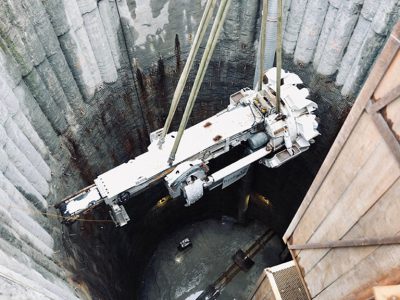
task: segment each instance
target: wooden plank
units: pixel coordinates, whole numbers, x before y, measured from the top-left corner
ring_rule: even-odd
[[[400,84],[398,84],[398,85],[388,92],[385,96],[374,102],[372,100],[371,102],[367,107],[367,112],[370,113],[377,112],[385,107],[398,98],[400,94]],[[400,66],[399,68],[399,73],[400,71]]]
[[[345,235],[341,240],[346,240],[370,237],[393,236],[400,230],[400,219],[398,216],[400,209],[400,203],[399,199],[400,191],[400,179],[397,180],[385,193]],[[357,264],[379,247],[375,246],[373,247],[359,248],[335,249],[331,250],[305,278],[306,282],[309,282],[314,296],[332,284],[336,280],[354,268]]]
[[[306,292],[307,296],[308,299],[310,300],[312,299],[311,294],[308,287],[304,277],[304,275],[303,271],[300,266],[297,259],[295,257],[294,251],[289,249],[289,251],[293,259],[293,261],[295,265],[300,278]]]
[[[273,292],[268,279],[267,276],[266,270],[263,270],[263,271],[258,280],[257,283],[256,287],[251,295],[250,294],[249,300],[262,300],[269,299],[274,300]]]
[[[346,295],[346,299],[373,299],[373,294],[372,287],[378,285],[390,285],[399,284],[400,282],[400,268],[393,268],[389,270],[387,270],[386,274],[383,275],[378,278],[373,280],[372,282],[368,282],[362,286],[360,286],[356,291],[349,293],[351,294]]]
[[[400,285],[392,285],[390,286],[378,286],[373,288],[373,289],[375,300],[381,300],[396,299],[400,299]]]
[[[269,283],[271,287],[271,289],[273,293],[274,297],[273,299],[280,300],[282,300],[282,298],[280,294],[280,291],[277,285],[277,283],[274,279],[274,277],[271,273],[267,272],[267,275]]]
[[[381,81],[374,92],[373,97],[373,99],[377,102],[381,101],[381,99],[386,97],[389,93],[392,90],[397,86],[399,85],[400,77],[400,50],[396,55],[386,71]]]
[[[393,155],[396,159],[398,164],[400,165],[400,145],[398,141],[393,132],[384,118],[380,113],[372,113],[371,116],[377,128],[380,132],[383,138],[390,149]]]
[[[400,140],[400,120],[398,117],[400,110],[400,94],[398,98],[393,102],[388,105],[384,111],[383,109],[383,114],[391,129],[395,135],[399,142]]]
[[[353,181],[349,183],[348,187],[341,197],[337,199],[336,204],[327,217],[314,233],[308,242],[322,242],[327,239],[341,239],[346,233],[359,219],[385,192],[397,179],[400,175],[400,167],[397,163],[386,143],[381,142],[377,149],[362,168]],[[301,256],[299,262],[307,275],[312,269],[328,251],[324,250],[309,250],[301,252]],[[384,163],[382,163],[382,158],[385,158]]]
[[[400,247],[396,246],[383,246],[378,248],[367,257],[361,261],[358,265],[332,284],[329,288],[324,290],[313,299],[322,300],[330,300],[353,299],[368,299],[359,297],[354,291],[354,287],[360,287],[360,291],[368,288],[372,290],[372,286],[378,283],[381,278],[388,277],[397,278],[399,277],[394,275],[400,271],[400,260],[398,259],[400,256]]]
[[[399,49],[400,29],[400,22],[398,22],[393,30],[391,35],[371,70],[371,71],[352,108],[325,160],[316,176],[303,201],[283,237],[285,243],[293,233],[308,207],[312,201],[339,154],[346,141],[350,135],[355,125],[358,121],[366,105],[372,94],[381,80],[384,73],[390,64]]]
[[[354,134],[349,138],[331,170],[305,213],[304,217],[298,225],[292,237],[290,244],[302,244],[307,242],[317,228],[329,214],[342,194],[345,192],[348,185],[357,175],[360,170],[375,150],[381,140],[379,132],[376,128],[368,114],[364,113],[354,130]]]

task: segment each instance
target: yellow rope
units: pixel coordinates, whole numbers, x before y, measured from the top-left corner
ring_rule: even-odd
[[[9,208],[14,208],[24,212],[28,214],[29,215],[43,215],[43,216],[55,218],[59,220],[62,219],[68,220],[69,219],[68,217],[64,217],[60,215],[55,213],[51,213],[35,211],[23,209],[17,206],[11,205],[9,205],[5,208],[11,209]],[[109,223],[113,223],[113,221],[109,219],[93,220],[95,219],[88,219],[76,218],[78,219],[74,219],[74,221],[89,222],[98,222]]]

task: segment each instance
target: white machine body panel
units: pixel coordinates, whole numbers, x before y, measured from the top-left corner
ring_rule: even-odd
[[[61,202],[58,208],[65,218],[76,219],[78,215],[105,201],[110,208],[110,214],[117,226],[123,226],[129,221],[129,217],[123,206],[130,197],[141,192],[146,188],[164,178],[169,194],[174,198],[182,196],[186,199],[186,206],[192,205],[202,197],[205,189],[210,190],[220,185],[225,188],[246,175],[249,165],[257,161],[270,168],[278,167],[309,149],[315,137],[319,135],[317,119],[313,113],[317,108],[317,104],[308,99],[309,91],[304,87],[300,78],[295,74],[282,71],[280,111],[277,111],[277,100],[275,96],[276,68],[266,71],[267,82],[262,84],[262,91],[243,89],[230,96],[229,104],[226,109],[207,119],[185,130],[177,151],[174,161],[170,164],[168,160],[175,140],[176,132],[172,132],[166,135],[164,142],[160,147],[159,138],[160,130],[151,133],[148,151],[127,162],[100,175],[95,180],[95,185],[87,188]],[[235,162],[207,176],[209,161],[225,153],[242,142],[246,142],[248,154]]]
[[[229,111],[225,110],[214,116],[185,130],[173,164],[171,167],[167,161],[173,145],[176,132],[169,133],[166,137],[161,149],[158,145],[158,141],[154,140],[149,146],[147,152],[99,176],[95,181],[96,186],[98,186],[102,197],[106,197],[111,198],[124,191],[140,185],[184,161],[189,159],[200,158],[208,161],[213,155],[205,152],[207,149],[233,139],[238,135],[250,130],[256,124],[262,122],[261,116],[255,117],[255,112],[252,113],[250,105],[239,105]]]

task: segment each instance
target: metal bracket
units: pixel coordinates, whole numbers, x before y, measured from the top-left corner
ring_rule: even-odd
[[[126,211],[124,207],[125,206],[114,204],[112,205],[110,205],[111,210],[109,212],[112,219],[116,225],[116,227],[121,227],[127,224],[130,220],[129,216]]]

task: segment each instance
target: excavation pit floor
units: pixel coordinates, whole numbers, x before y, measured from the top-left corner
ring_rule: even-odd
[[[146,268],[140,290],[139,299],[163,299],[194,300],[210,285],[233,263],[232,257],[238,249],[247,250],[268,228],[260,222],[254,220],[245,226],[237,224],[231,218],[223,218],[219,220],[210,219],[185,226],[179,230],[171,233],[160,242],[149,263]],[[253,290],[263,269],[280,263],[280,254],[283,250],[283,246],[279,237],[274,235],[264,247],[252,258],[255,263],[248,272],[240,271],[225,288],[218,299],[247,299]],[[179,242],[188,237],[194,246],[180,253],[177,248]]]

